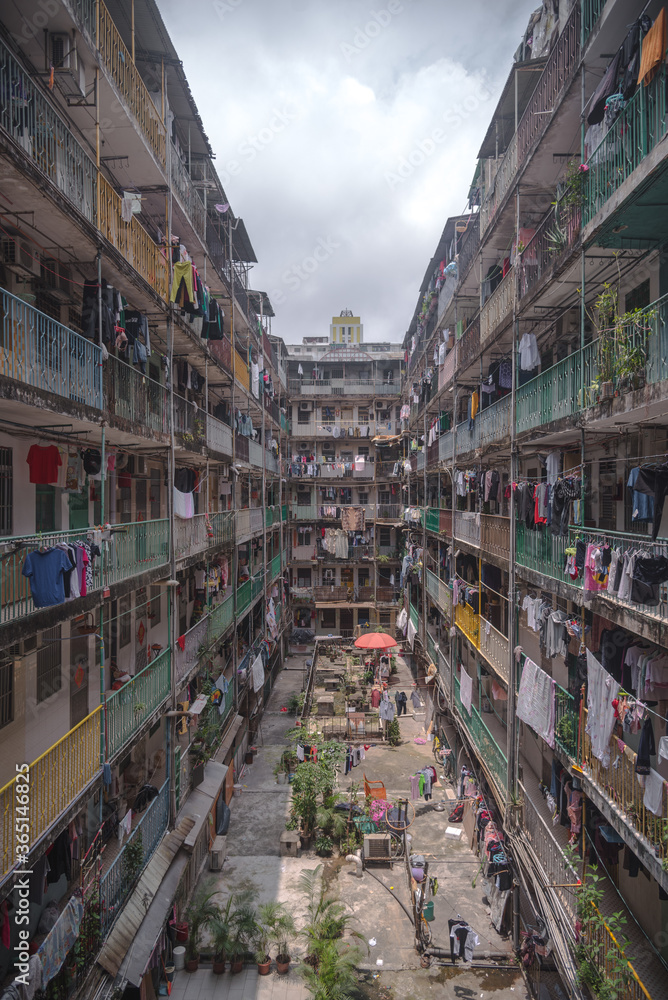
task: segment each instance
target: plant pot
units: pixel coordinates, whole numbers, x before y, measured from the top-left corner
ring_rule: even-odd
[[[234,958],[230,964],[230,970],[231,974],[238,974],[242,972],[243,966],[243,959],[239,958]]]
[[[285,975],[288,973],[290,966],[290,958],[287,956],[277,956],[276,963],[277,971],[279,975]]]
[[[212,967],[213,974],[218,975],[223,974],[225,970],[226,966],[225,960],[218,960],[214,959]]]
[[[261,963],[257,963],[258,974],[264,976],[269,975],[271,966],[271,958],[268,958],[265,962]]]
[[[252,752],[248,751],[245,755],[245,762],[248,766],[249,765],[253,763],[253,756]]]
[[[309,833],[302,832],[300,832],[301,846],[304,851],[310,849],[313,835]]]
[[[188,923],[182,922],[176,922],[176,940],[179,942],[183,942],[187,941],[189,929]]]
[[[185,967],[186,971],[193,972],[197,971],[199,964],[199,955],[195,959],[186,960]]]
[[[284,772],[279,772],[276,777],[277,783],[283,785],[287,783],[287,774]]]

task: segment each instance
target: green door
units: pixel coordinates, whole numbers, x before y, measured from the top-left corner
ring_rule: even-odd
[[[69,493],[69,528],[72,532],[89,528],[88,513],[88,490],[85,486],[81,493]]]

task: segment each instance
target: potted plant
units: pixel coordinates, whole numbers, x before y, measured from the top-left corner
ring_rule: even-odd
[[[259,911],[264,913],[262,917],[269,930],[269,940],[275,943],[277,948],[276,959],[277,971],[279,975],[286,975],[289,969],[291,960],[289,949],[289,936],[294,933],[295,928],[292,916],[285,908],[284,904],[264,904],[270,908],[263,911],[262,906]]]
[[[282,934],[286,935],[292,932],[294,928],[292,917],[285,909],[284,904],[273,901],[259,905],[257,914],[255,943],[256,949],[255,956],[259,975],[269,975],[271,961],[269,950],[270,941],[275,940]]]
[[[230,970],[233,975],[242,972],[244,957],[257,933],[257,924],[255,911],[250,904],[243,903],[233,912],[230,918],[230,927],[231,933],[228,945],[230,956]]]
[[[213,952],[213,965],[212,970],[215,975],[219,975],[225,972],[226,958],[230,951],[230,930],[229,925],[223,917],[223,914],[220,910],[209,926],[210,935]]]
[[[320,834],[315,841],[315,850],[318,855],[322,857],[331,857],[334,845],[332,839],[328,836],[324,834]]]
[[[190,972],[196,971],[198,967],[202,932],[216,917],[219,911],[217,907],[212,901],[213,893],[207,894],[200,890],[194,897],[188,909],[187,914],[189,929],[186,945],[186,970]]]

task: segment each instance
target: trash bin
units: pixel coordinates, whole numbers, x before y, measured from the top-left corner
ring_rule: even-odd
[[[186,950],[184,946],[176,946],[173,951],[174,966],[176,970],[183,970],[185,966],[185,952]]]
[[[423,909],[422,914],[425,920],[429,922],[434,921],[434,904],[433,900],[426,903]]]
[[[235,797],[240,797],[242,793],[242,784],[238,783],[233,784],[233,793]]]

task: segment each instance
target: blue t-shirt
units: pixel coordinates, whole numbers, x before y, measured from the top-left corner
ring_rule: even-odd
[[[632,499],[632,521],[648,521],[652,522],[654,518],[654,497],[648,494],[635,490],[634,488],[639,472],[639,466],[631,469],[627,485],[628,488],[633,490]]]
[[[22,571],[23,575],[29,578],[34,603],[36,607],[45,607],[63,603],[65,599],[65,595],[63,574],[72,570],[72,563],[64,550],[59,548],[52,548],[44,552],[32,551],[26,557]]]

